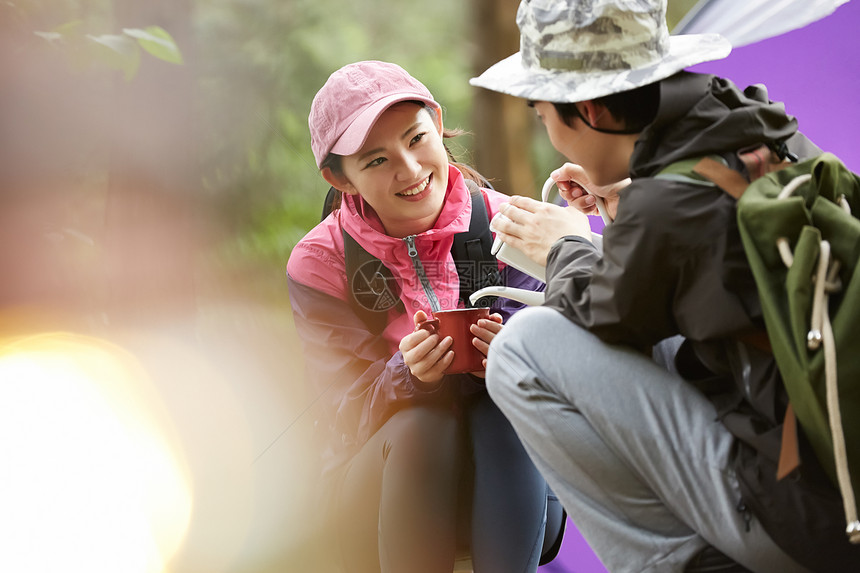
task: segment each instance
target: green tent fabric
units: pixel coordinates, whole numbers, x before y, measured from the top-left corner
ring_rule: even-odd
[[[860,256],[860,177],[849,171],[833,154],[827,154],[766,175],[750,184],[738,202],[738,221],[744,246],[759,290],[768,336],[797,419],[832,480],[840,487],[845,505],[849,538],[860,543],[860,525],[857,521],[856,499],[860,499],[860,275],[856,272]],[[828,397],[827,374],[836,385]],[[837,459],[846,457],[848,462],[837,464]]]

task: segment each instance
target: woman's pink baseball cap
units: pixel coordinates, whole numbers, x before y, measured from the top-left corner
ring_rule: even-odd
[[[318,168],[330,153],[347,156],[357,152],[363,145],[371,129],[381,114],[392,105],[398,102],[412,100],[425,103],[436,108],[440,107],[427,88],[398,65],[379,61],[363,61],[344,66],[332,74],[316,95],[312,103],[309,118],[312,149]]]

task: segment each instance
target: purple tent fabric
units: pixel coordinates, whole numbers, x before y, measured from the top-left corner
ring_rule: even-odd
[[[694,66],[689,70],[716,74],[729,79],[742,88],[755,83],[762,83],[767,86],[770,99],[784,102],[788,113],[798,118],[799,129],[824,150],[832,152],[854,171],[860,171],[860,106],[857,101],[860,90],[860,66],[857,62],[857,55],[860,51],[860,33],[856,30],[860,24],[860,2],[855,0],[839,7],[833,14],[797,30],[752,44],[734,49],[726,59]]]
[[[564,541],[558,555],[554,561],[538,568],[538,573],[608,573],[607,569],[604,567],[571,521],[568,520]]]

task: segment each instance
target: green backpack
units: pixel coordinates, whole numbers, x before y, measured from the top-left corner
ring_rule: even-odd
[[[860,257],[860,177],[846,168],[835,155],[827,153],[799,163],[771,163],[769,158],[759,164],[778,166],[777,170],[761,169],[757,174],[744,159],[754,179],[751,183],[718,157],[698,158],[670,165],[657,177],[715,185],[738,199],[737,218],[744,249],[757,285],[769,342],[790,400],[784,430],[778,478],[787,475],[798,463],[795,415],[823,466],[842,494],[849,540],[860,544],[860,526],[856,501],[860,496],[860,274],[856,274]]]

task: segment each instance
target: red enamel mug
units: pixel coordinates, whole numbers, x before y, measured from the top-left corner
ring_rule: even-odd
[[[489,318],[489,308],[461,308],[434,312],[432,317],[420,323],[417,327],[439,335],[441,340],[450,335],[453,341],[451,348],[454,352],[454,360],[444,372],[450,374],[469,372],[479,372],[484,370],[483,363],[484,356],[472,343],[474,336],[470,330],[470,326],[477,323],[480,318]]]

